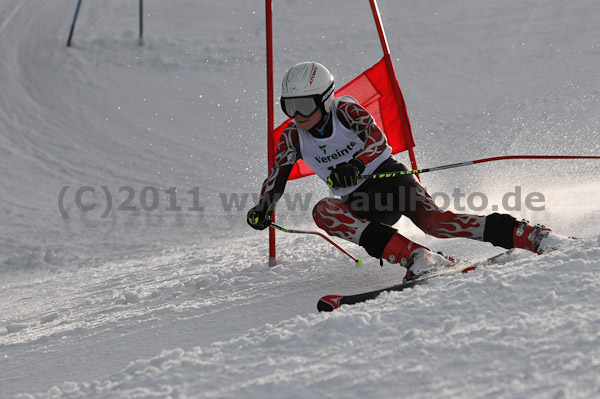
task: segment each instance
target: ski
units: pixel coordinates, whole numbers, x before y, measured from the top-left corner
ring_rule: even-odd
[[[377,298],[382,292],[399,291],[409,289],[424,283],[433,278],[471,272],[479,267],[492,264],[501,264],[513,260],[513,250],[509,250],[484,261],[471,263],[463,261],[458,261],[449,267],[435,271],[410,281],[405,282],[384,288],[352,295],[327,295],[320,298],[317,304],[317,308],[319,312],[329,312],[339,308],[342,305],[349,305],[363,302]]]
[[[319,312],[332,311],[339,308],[342,305],[349,305],[367,301],[368,300],[374,299],[384,292],[395,291],[402,291],[424,283],[428,280],[437,277],[461,273],[466,273],[470,271],[475,270],[478,266],[466,266],[466,267],[454,265],[440,271],[436,271],[409,281],[384,288],[362,293],[351,295],[328,295],[324,296],[318,301],[317,308]]]

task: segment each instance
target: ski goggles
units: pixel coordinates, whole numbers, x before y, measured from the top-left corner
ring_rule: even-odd
[[[308,97],[286,98],[281,98],[281,104],[283,112],[290,118],[294,118],[298,114],[305,117],[309,117],[315,113],[319,107],[318,99],[313,96]],[[320,98],[320,95],[316,96]]]
[[[281,101],[280,101],[283,112],[290,118],[294,118],[298,114],[304,117],[309,117],[315,113],[322,105],[327,98],[333,94],[334,85],[332,84],[324,94],[320,94],[298,97],[281,97]]]

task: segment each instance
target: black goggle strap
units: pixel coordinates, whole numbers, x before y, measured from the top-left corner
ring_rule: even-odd
[[[329,87],[325,92],[321,98],[321,104],[325,102],[325,100],[331,96],[334,92],[334,84],[332,81],[332,83]]]

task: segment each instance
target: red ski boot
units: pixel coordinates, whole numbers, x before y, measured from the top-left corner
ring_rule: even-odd
[[[542,225],[537,224],[533,226],[528,224],[530,223],[524,219],[515,227],[513,241],[514,247],[528,250],[540,254],[556,249],[569,239],[554,233],[548,228]]]
[[[450,265],[454,262],[439,254],[433,252],[428,248],[409,240],[401,235],[396,233],[388,243],[384,249],[382,258],[386,259],[391,263],[396,263],[408,268],[404,281],[408,281],[426,274],[434,270],[442,268]]]

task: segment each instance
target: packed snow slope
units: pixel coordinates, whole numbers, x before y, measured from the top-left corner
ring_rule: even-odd
[[[1,1],[0,7],[0,397],[113,398],[147,397],[240,398],[320,397],[493,398],[600,398],[600,228],[600,175],[597,161],[522,161],[500,162],[422,175],[423,182],[442,203],[446,192],[462,194],[444,204],[455,210],[474,213],[506,212],[581,239],[542,257],[514,250],[508,263],[459,276],[438,279],[407,292],[383,294],[379,299],[326,314],[316,314],[316,302],[322,295],[356,293],[400,282],[404,271],[369,258],[361,248],[339,242],[366,262],[359,268],[319,237],[278,233],[278,266],[267,268],[267,232],[256,232],[245,226],[245,214],[266,175],[266,122],[264,2],[258,1],[145,1],[145,46],[137,45],[137,2],[83,1],[71,48],[65,47],[76,1]],[[427,167],[499,155],[526,154],[600,155],[600,10],[595,0],[419,1],[378,1],[414,132],[419,166]],[[292,64],[311,59],[329,66],[339,87],[382,58],[367,0],[298,1],[282,0],[274,4],[276,95],[283,72]],[[278,220],[285,226],[313,229],[310,206],[329,193],[314,177],[288,183],[288,191],[298,202],[278,206]],[[428,238],[405,220],[397,225],[407,236],[459,258],[478,261],[501,251],[485,243]],[[532,207],[525,204],[529,194],[543,199]]]

